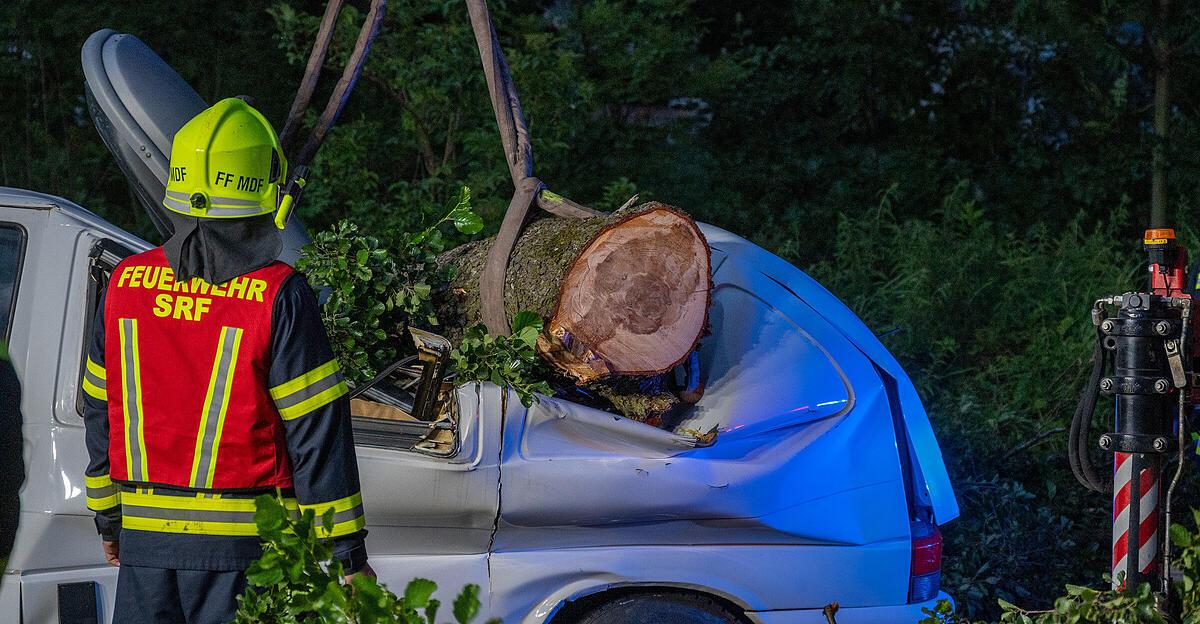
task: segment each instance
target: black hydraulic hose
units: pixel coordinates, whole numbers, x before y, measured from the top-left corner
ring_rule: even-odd
[[[1092,361],[1093,365],[1091,373],[1082,393],[1071,424],[1068,443],[1068,458],[1073,474],[1083,486],[1094,491],[1104,493],[1111,492],[1111,479],[1100,477],[1090,459],[1092,421],[1099,392],[1099,385],[1105,369],[1107,351],[1102,344],[1100,335],[1098,335]]]

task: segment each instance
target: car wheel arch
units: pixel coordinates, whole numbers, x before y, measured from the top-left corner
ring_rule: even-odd
[[[546,624],[575,624],[590,611],[612,601],[642,594],[673,594],[708,599],[723,607],[738,618],[742,624],[751,624],[752,620],[745,614],[750,608],[736,597],[709,587],[666,582],[637,582],[599,585],[573,592],[567,597],[558,600],[553,609],[544,613],[549,614],[540,621]]]

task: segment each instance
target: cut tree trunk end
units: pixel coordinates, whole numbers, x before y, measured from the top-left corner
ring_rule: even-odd
[[[634,214],[601,230],[575,259],[562,280],[557,306],[538,342],[539,351],[546,360],[581,383],[598,380],[611,375],[654,375],[670,371],[690,354],[705,331],[711,287],[709,247],[692,219],[677,211],[660,205]]]
[[[582,385],[614,376],[652,376],[667,372],[687,358],[705,333],[712,286],[709,246],[693,220],[679,210],[655,201],[604,216],[581,219],[545,218],[529,224],[516,243],[506,276],[505,305],[509,318],[521,310],[534,311],[546,321],[537,345],[540,354],[555,370]],[[480,322],[478,279],[492,241],[486,240],[448,250],[438,261],[455,269],[450,290],[437,304],[443,332],[455,343],[464,328]]]

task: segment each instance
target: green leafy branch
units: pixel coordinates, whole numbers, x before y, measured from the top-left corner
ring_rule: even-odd
[[[451,223],[460,234],[473,235],[483,229],[482,219],[472,210],[470,190],[465,185],[449,203],[442,218],[416,234],[401,236],[395,249],[389,249],[379,238],[361,233],[354,223],[343,221],[315,235],[313,242],[304,248],[297,266],[315,285],[328,293],[322,308],[322,318],[336,355],[347,377],[354,382],[372,378],[378,369],[396,359],[399,345],[403,343],[402,329],[409,323],[437,326],[431,299],[432,293],[450,279],[448,271],[437,266],[436,255],[445,249],[444,225]]]
[[[342,583],[343,567],[332,556],[331,540],[318,538],[315,531],[316,521],[312,509],[299,514],[290,513],[278,498],[265,494],[256,499],[255,523],[263,544],[263,555],[247,571],[248,588],[240,598],[235,623],[240,624],[294,624],[317,621],[327,624],[436,624],[441,602],[432,597],[438,587],[432,580],[417,578],[408,583],[402,596],[397,596],[373,578],[362,575],[354,576],[349,586]],[[452,604],[452,614],[457,624],[469,624],[478,616],[481,605],[478,585],[470,584],[463,588]],[[327,532],[333,527],[333,513],[331,509],[319,520]]]
[[[511,336],[491,336],[481,323],[467,329],[461,342],[451,353],[453,369],[457,373],[459,382],[488,381],[499,386],[508,386],[516,391],[523,405],[529,407],[537,399],[536,394],[549,394],[553,391],[545,380],[546,376],[536,349],[537,338],[543,327],[543,321],[535,312],[523,311],[514,316]]]

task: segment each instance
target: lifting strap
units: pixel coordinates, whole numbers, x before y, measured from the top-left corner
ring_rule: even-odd
[[[496,335],[510,335],[510,327],[504,304],[505,279],[510,256],[526,221],[530,207],[536,202],[538,207],[558,217],[571,218],[585,218],[604,214],[548,191],[543,183],[533,175],[533,155],[526,124],[517,93],[487,7],[486,0],[466,0],[473,30],[487,82],[490,100],[495,113],[507,164],[515,189],[498,233],[494,239],[480,277],[481,315],[489,333]]]
[[[346,64],[321,114],[303,146],[294,154],[298,133],[323,67],[327,51],[334,35],[335,25],[343,5],[343,0],[329,0],[322,18],[314,44],[309,56],[301,83],[294,98],[283,129],[280,135],[280,142],[293,166],[305,166],[309,165],[330,129],[336,122],[359,78],[372,44],[379,32],[386,9],[386,0],[371,0],[367,14]]]

